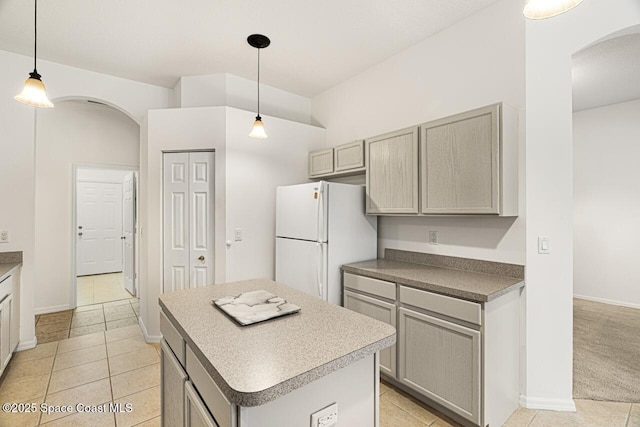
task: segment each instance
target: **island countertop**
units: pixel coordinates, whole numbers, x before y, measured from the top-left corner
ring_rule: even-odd
[[[524,285],[523,278],[508,277],[496,275],[423,264],[406,262],[387,258],[354,263],[342,266],[342,270],[346,272],[392,282],[407,286],[481,303],[490,301],[496,298]]]
[[[181,291],[170,292],[160,295],[159,302],[162,310],[183,337],[198,359],[231,403],[243,406],[256,406],[264,404],[395,343],[397,331],[391,326],[267,279],[255,279]],[[213,299],[255,290],[266,290],[302,308],[299,313],[248,326],[240,326],[211,304]]]

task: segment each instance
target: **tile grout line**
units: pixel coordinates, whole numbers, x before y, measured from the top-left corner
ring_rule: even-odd
[[[624,425],[624,427],[629,427],[629,423],[631,415],[631,412],[633,408],[633,403],[631,403],[627,415]]]
[[[431,424],[428,424],[424,422],[403,408],[388,399],[386,399],[388,403],[389,403],[395,406],[403,412],[404,412],[416,420],[420,423],[428,427],[438,421],[441,418],[437,417]]]
[[[55,364],[55,362],[57,358],[59,346],[59,342],[60,341],[56,342],[56,347],[49,374],[49,381],[48,379],[46,390],[45,388],[45,393],[43,397],[43,403],[46,402],[48,394],[49,394],[49,389],[53,373],[53,368]],[[39,411],[37,426],[41,425],[42,417],[42,413],[43,412]]]
[[[540,412],[540,410],[536,410],[535,414],[534,415],[531,419],[527,425],[528,426],[530,426],[533,422],[536,417],[537,417]]]

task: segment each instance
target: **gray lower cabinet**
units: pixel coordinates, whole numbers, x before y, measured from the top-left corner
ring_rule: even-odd
[[[365,140],[366,180],[366,189],[367,193],[366,206],[367,214],[417,214],[419,210],[419,201],[418,131],[416,126]]]
[[[369,296],[363,295],[348,290],[344,290],[344,306],[354,311],[396,327],[396,307],[394,303],[389,303]],[[394,377],[396,376],[396,345],[380,350],[380,371],[388,375]]]
[[[187,381],[184,388],[185,392],[184,409],[184,423],[185,427],[219,427],[209,413],[205,405],[194,388],[191,382]]]
[[[480,404],[481,388],[480,368],[481,360],[481,345],[480,332],[445,320],[404,308],[399,308],[399,340],[398,344],[399,372],[398,379],[404,384],[476,424],[481,422]]]
[[[11,333],[12,303],[12,294],[8,294],[0,303],[0,372],[2,372],[7,365],[12,355],[13,348],[11,346]]]
[[[185,387],[188,377],[182,366],[165,340],[163,339],[161,345],[161,374],[162,378],[161,399],[161,405],[162,423],[163,427],[182,427],[184,422],[185,394]]]

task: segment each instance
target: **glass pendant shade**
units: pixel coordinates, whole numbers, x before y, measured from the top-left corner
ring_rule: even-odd
[[[30,74],[30,77],[25,82],[25,86],[21,93],[14,97],[15,100],[30,106],[40,108],[53,108],[54,104],[47,98],[45,86],[41,79],[40,75],[35,72]]]
[[[565,12],[579,5],[584,0],[526,0],[523,13],[526,18],[533,19],[544,19],[556,16]]]
[[[268,137],[264,129],[264,126],[260,116],[257,116],[255,121],[254,122],[252,130],[248,137],[251,137],[257,139],[267,139]]]

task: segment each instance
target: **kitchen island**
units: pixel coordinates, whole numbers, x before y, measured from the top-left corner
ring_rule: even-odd
[[[396,339],[395,328],[360,314],[326,302],[267,279],[255,279],[163,294],[158,298],[161,307],[162,353],[162,406],[164,426],[203,425],[226,427],[253,427],[310,426],[313,413],[329,408],[322,416],[329,420],[336,411],[341,426],[378,426],[379,351],[394,344]],[[256,290],[265,290],[301,307],[301,312],[249,326],[240,326],[211,304],[211,300]]]

